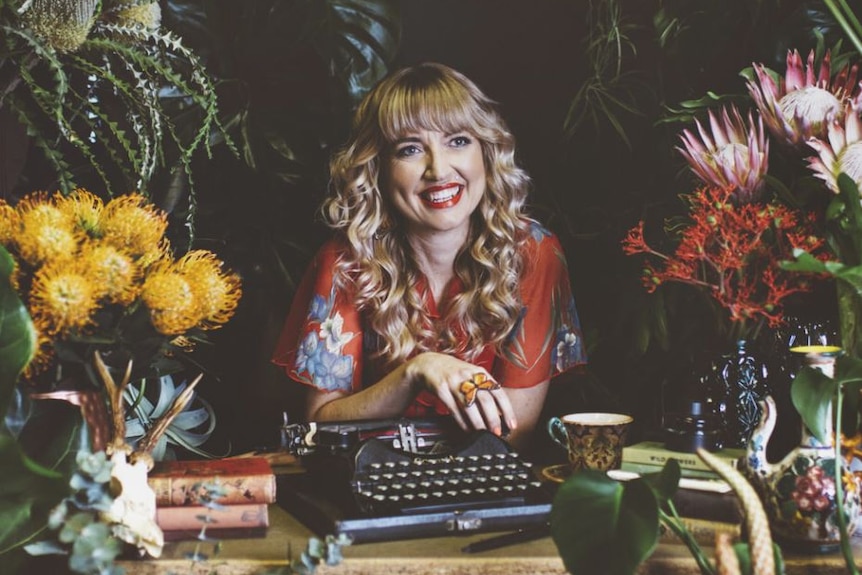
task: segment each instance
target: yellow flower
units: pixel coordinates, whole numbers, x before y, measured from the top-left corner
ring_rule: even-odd
[[[68,258],[76,252],[82,236],[81,232],[75,228],[68,216],[62,212],[46,194],[37,192],[21,199],[18,204],[19,231],[13,239],[23,259],[33,265],[56,259]]]
[[[102,230],[104,239],[133,256],[154,260],[164,251],[163,237],[168,225],[166,214],[149,203],[145,197],[139,194],[129,194],[112,199],[107,205],[103,213]]]
[[[32,336],[36,343],[34,346],[34,355],[23,371],[22,376],[25,380],[31,379],[42,372],[51,365],[54,358],[53,339],[42,332],[38,328],[34,326],[34,333]]]
[[[14,207],[10,205],[4,200],[0,199],[0,244],[8,246],[19,233],[19,220],[17,212]]]
[[[84,231],[90,237],[101,237],[101,218],[105,203],[99,197],[84,189],[77,189],[68,196],[57,198],[57,209],[72,221],[74,225]]]
[[[60,260],[50,262],[39,269],[34,275],[30,295],[30,309],[35,325],[40,332],[51,335],[66,332],[73,329],[81,329],[91,324],[93,312],[97,309],[98,292],[81,261],[76,258],[64,261]]]
[[[197,299],[201,312],[203,329],[214,329],[225,323],[232,317],[241,296],[240,279],[234,274],[226,274],[221,271],[221,263],[212,252],[202,250],[193,250],[184,255],[177,263],[177,267],[186,277]]]
[[[199,307],[191,286],[183,274],[168,262],[163,261],[154,265],[148,272],[142,290],[141,297],[149,310],[151,321],[156,330],[165,335],[178,335],[196,326],[201,319]]]
[[[102,242],[88,245],[81,251],[81,260],[88,270],[88,275],[98,290],[100,295],[106,298],[109,302],[127,305],[133,302],[139,292],[140,269],[132,259],[113,245]]]

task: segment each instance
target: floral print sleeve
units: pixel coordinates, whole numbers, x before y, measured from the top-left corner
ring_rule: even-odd
[[[504,349],[503,358],[495,368],[495,376],[508,387],[530,387],[587,361],[580,324],[570,284],[566,259],[558,239],[549,231],[537,223],[533,223],[526,261],[528,266],[522,282],[522,298],[524,305],[520,319]]]
[[[285,368],[291,378],[324,391],[343,391],[348,393],[358,388],[362,366],[361,325],[358,312],[345,294],[335,289],[332,274],[338,255],[338,246],[332,240],[320,250],[305,275],[298,289],[274,353],[273,362]]]

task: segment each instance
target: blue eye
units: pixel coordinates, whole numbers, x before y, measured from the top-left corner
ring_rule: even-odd
[[[470,137],[462,135],[452,137],[451,144],[455,147],[464,147],[469,145],[473,141]]]
[[[403,157],[407,157],[415,155],[421,152],[420,148],[418,146],[410,144],[411,145],[406,145],[396,148],[395,152],[395,156],[400,158]]]

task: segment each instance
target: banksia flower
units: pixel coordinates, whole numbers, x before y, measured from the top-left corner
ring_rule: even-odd
[[[146,0],[142,1],[136,1],[121,1],[111,2],[112,6],[107,10],[105,15],[106,19],[118,25],[133,27],[139,26],[149,31],[155,31],[159,29],[161,25],[161,10],[158,2],[154,2]]]
[[[22,21],[35,35],[58,52],[74,52],[82,45],[87,38],[94,23],[98,4],[98,0],[34,0],[22,15]]]

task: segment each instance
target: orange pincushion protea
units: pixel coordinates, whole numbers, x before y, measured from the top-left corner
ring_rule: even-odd
[[[159,354],[169,355],[201,336],[190,332],[214,329],[231,319],[241,294],[239,277],[222,270],[222,263],[210,251],[194,250],[175,261],[165,234],[168,226],[167,215],[138,193],[121,196],[106,202],[86,190],[77,190],[68,196],[39,192],[28,195],[13,206],[0,202],[0,242],[12,257],[14,270],[11,276],[14,287],[26,305],[39,336],[37,361],[32,362],[24,376],[31,377],[49,365],[51,358],[75,356],[89,359],[94,351],[108,352],[115,350],[145,360],[141,368],[146,370]],[[57,349],[72,346],[60,355]]]

